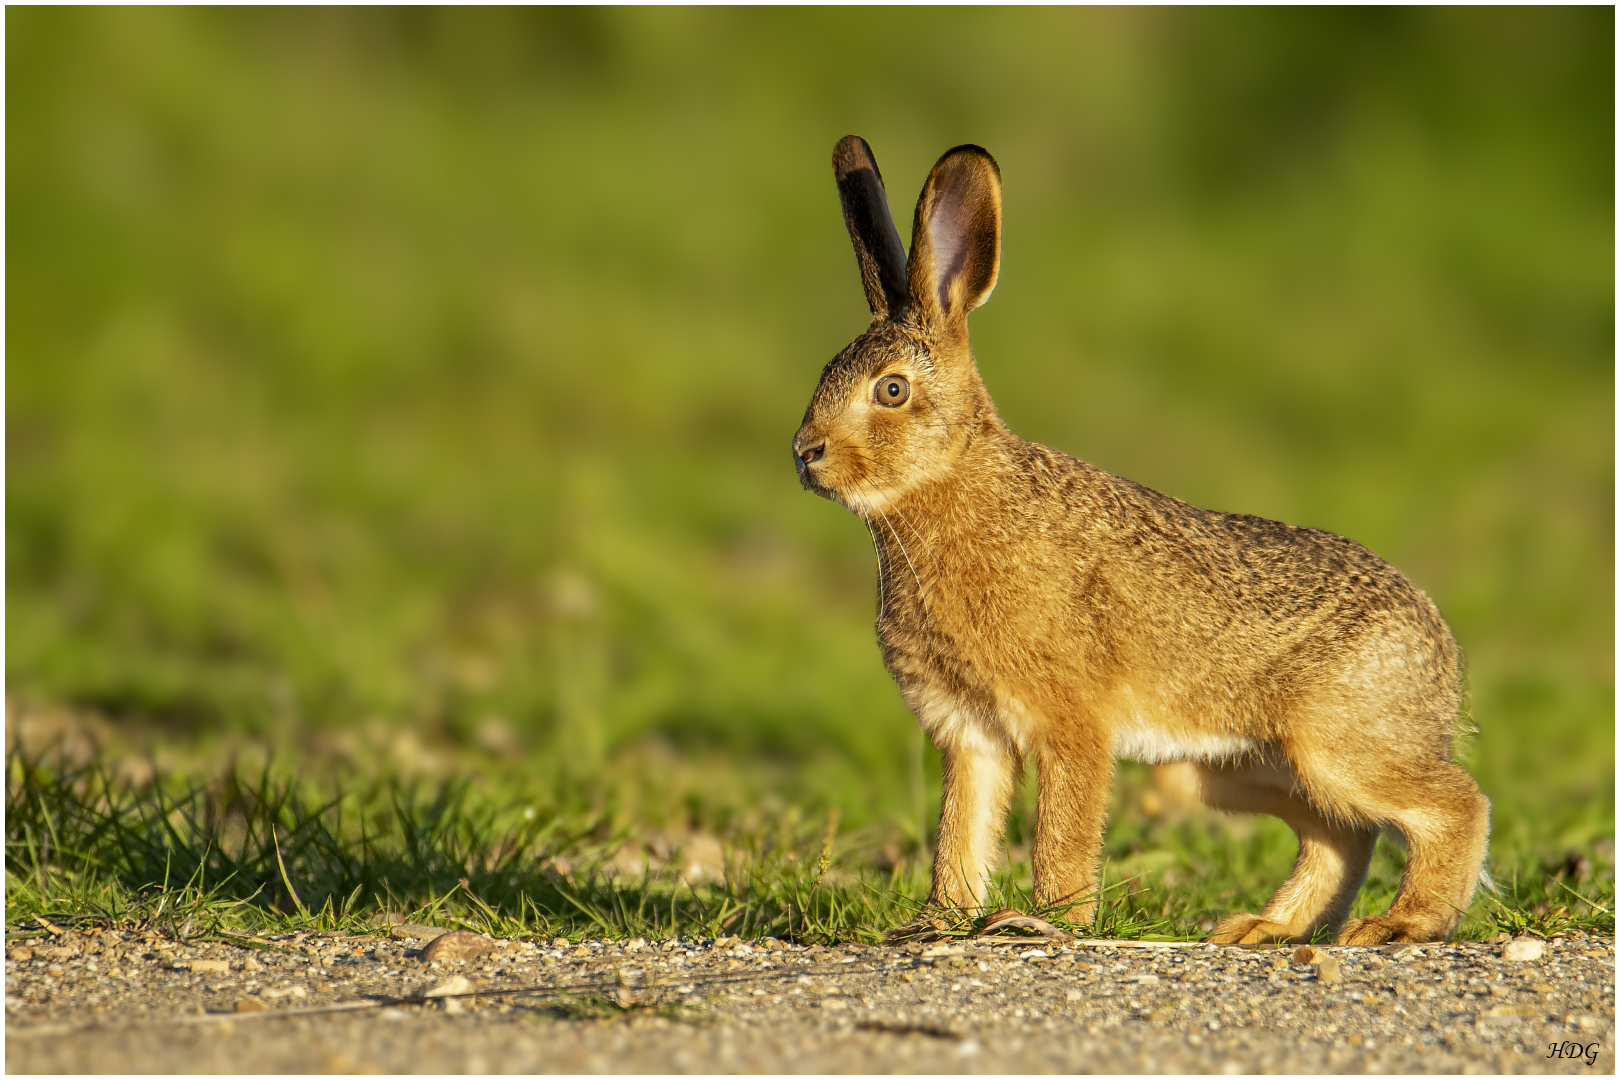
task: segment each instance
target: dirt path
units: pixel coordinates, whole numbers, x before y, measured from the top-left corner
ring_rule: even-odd
[[[484,954],[465,959],[422,957],[423,939],[297,935],[270,941],[260,950],[106,935],[65,934],[37,942],[8,942],[6,1060],[8,1072],[1392,1072],[1615,1072],[1613,939],[1554,940],[1535,959],[1505,959],[1502,944],[1320,950],[1313,963],[1294,963],[1292,950],[1186,947],[951,945],[806,949],[766,942],[546,945],[449,939],[438,949]]]

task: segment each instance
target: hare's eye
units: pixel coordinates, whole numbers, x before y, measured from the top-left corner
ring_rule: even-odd
[[[891,375],[880,379],[875,386],[874,394],[876,402],[880,405],[893,407],[903,404],[909,397],[910,389],[908,381],[903,376]]]

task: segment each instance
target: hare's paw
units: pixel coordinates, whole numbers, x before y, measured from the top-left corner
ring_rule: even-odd
[[[1237,913],[1225,918],[1205,940],[1209,943],[1220,944],[1264,944],[1290,940],[1294,935],[1293,929],[1286,925],[1270,921],[1259,915],[1244,913]]]
[[[1334,942],[1339,945],[1373,946],[1388,943],[1418,943],[1443,941],[1448,937],[1451,926],[1444,922],[1433,918],[1399,916],[1386,914],[1352,920],[1345,925]]]

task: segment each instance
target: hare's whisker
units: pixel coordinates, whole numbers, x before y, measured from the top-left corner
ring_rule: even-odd
[[[924,609],[925,615],[930,615],[926,598],[926,589],[923,585],[906,548],[902,540],[886,515],[880,510],[886,525],[896,540],[919,588],[919,599]]]
[[[910,557],[909,553],[887,515],[880,507],[875,507],[885,523],[889,531],[896,541],[919,588],[919,598],[926,616],[930,614],[926,599],[926,589],[921,580]],[[863,480],[872,491],[881,498],[881,492],[868,482]]]
[[[888,496],[877,492],[896,512],[908,526],[916,537],[925,547],[936,564],[936,572],[942,579],[944,575],[942,565],[926,539],[918,529],[904,513],[896,501]]]
[[[886,595],[884,587],[883,560],[881,548],[876,539],[875,532],[869,519],[864,523],[868,524],[869,531],[874,547],[874,551],[877,559],[878,581],[880,600],[879,618],[882,618],[886,609]]]

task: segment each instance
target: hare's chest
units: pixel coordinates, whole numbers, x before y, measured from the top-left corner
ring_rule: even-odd
[[[996,673],[956,650],[891,648],[885,645],[886,663],[907,703],[934,744],[940,748],[1013,750],[1026,755],[1038,740],[1044,723],[1044,712],[1026,702],[1025,696],[1008,692],[1004,682],[996,678]]]
[[[906,596],[890,606],[877,626],[885,664],[914,713],[937,746],[992,744],[1026,753],[1038,740],[1049,718],[1074,713],[1063,705],[1082,696],[1077,680],[1084,670],[1085,636],[1055,614],[1062,606],[1043,603],[987,568],[984,579],[968,584],[943,575],[926,596]],[[999,569],[1006,559],[986,556],[985,566]]]
[[[924,731],[936,747],[944,751],[963,750],[978,753],[1027,755],[1038,741],[1039,717],[1015,698],[987,698],[980,695],[957,695],[936,684],[901,689]]]

